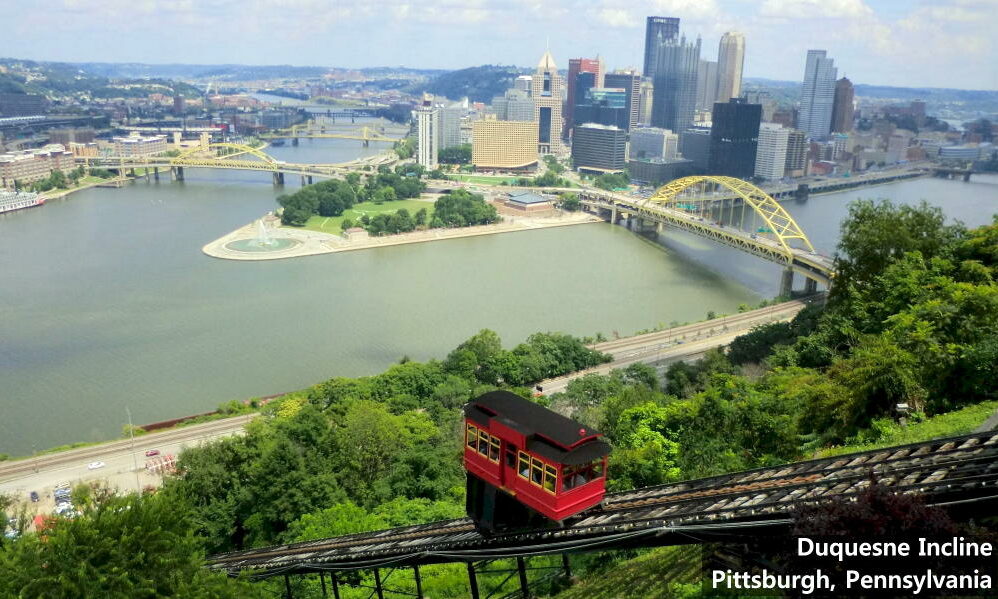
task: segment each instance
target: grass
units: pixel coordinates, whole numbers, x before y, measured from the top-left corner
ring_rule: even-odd
[[[701,574],[702,549],[694,544],[655,549],[633,559],[617,563],[584,576],[578,584],[553,596],[553,599],[618,599],[636,597],[648,599],[674,597],[681,593],[680,589],[691,586],[699,581]]]
[[[919,442],[971,433],[998,409],[998,401],[986,401],[957,410],[928,418],[921,422],[902,427],[895,422],[883,427],[876,441],[835,447],[819,451],[815,457],[826,457]]]
[[[514,177],[492,176],[474,175],[455,173],[454,174],[448,173],[448,177],[455,180],[468,182],[471,183],[477,183],[495,185],[505,182],[508,184],[514,184],[518,178]]]
[[[342,232],[341,224],[344,219],[348,218],[356,222],[364,215],[372,217],[380,213],[394,213],[401,209],[407,209],[413,217],[418,210],[426,208],[428,212],[428,220],[433,216],[433,204],[429,202],[405,199],[388,202],[379,205],[372,202],[362,202],[347,210],[341,216],[335,217],[312,216],[303,228],[305,229],[338,235]]]

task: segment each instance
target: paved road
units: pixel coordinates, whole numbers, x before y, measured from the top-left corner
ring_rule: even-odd
[[[0,493],[11,493],[26,498],[32,489],[45,497],[57,485],[64,482],[72,484],[97,480],[104,480],[119,488],[132,490],[138,485],[158,484],[159,476],[147,472],[145,452],[152,449],[158,450],[161,456],[178,455],[182,449],[200,444],[210,439],[241,433],[245,425],[256,413],[136,437],[133,451],[131,441],[126,439],[17,461],[0,462]],[[102,461],[106,466],[93,470],[88,469],[88,463]]]
[[[564,390],[571,380],[590,373],[606,374],[612,369],[619,369],[638,362],[654,365],[661,374],[672,362],[697,359],[712,348],[728,345],[734,338],[747,332],[755,326],[771,322],[790,320],[812,300],[795,300],[760,309],[703,322],[597,344],[594,348],[615,357],[613,361],[598,367],[543,381],[539,384],[545,394],[552,394]]]

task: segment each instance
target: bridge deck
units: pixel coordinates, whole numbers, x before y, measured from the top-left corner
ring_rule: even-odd
[[[919,492],[933,505],[998,497],[998,432],[991,432],[807,461],[607,495],[602,505],[562,528],[537,529],[487,537],[478,533],[469,519],[459,519],[279,546],[268,547],[211,556],[208,566],[235,574],[244,571],[261,578],[281,574],[345,570],[491,559],[626,547],[680,544],[710,539],[721,540],[758,532],[783,530],[794,507],[827,498],[855,496],[869,486],[872,474],[880,484],[902,492]]]

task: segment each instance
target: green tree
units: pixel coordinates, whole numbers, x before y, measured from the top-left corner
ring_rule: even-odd
[[[472,154],[472,147],[470,143],[443,149],[438,152],[438,159],[440,163],[447,164],[466,164],[470,163]]]
[[[564,210],[572,212],[577,211],[581,208],[581,203],[578,197],[578,194],[568,193],[562,193],[561,196],[560,207]]]
[[[210,571],[205,568],[204,553],[200,540],[195,536],[184,505],[166,495],[118,496],[109,490],[97,487],[76,494],[80,515],[74,518],[54,518],[44,532],[26,535],[0,549],[0,597],[92,598],[130,599],[135,597],[166,598],[171,597],[217,598],[266,597],[263,588],[228,578],[224,573]]]
[[[963,225],[946,225],[943,211],[924,202],[917,206],[894,205],[885,200],[878,203],[868,200],[859,200],[850,205],[849,214],[841,225],[841,236],[836,257],[836,283],[832,289],[832,301],[836,300],[853,287],[861,288],[867,285],[893,261],[901,258],[908,252],[919,252],[926,260],[941,255],[964,236]]]

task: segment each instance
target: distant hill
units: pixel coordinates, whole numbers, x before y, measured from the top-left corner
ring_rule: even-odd
[[[998,100],[998,91],[984,90],[967,90],[948,88],[913,88],[854,83],[855,94],[862,97],[907,100],[923,99],[927,101],[946,102],[973,102]],[[746,87],[753,89],[776,89],[795,90],[799,96],[801,81],[787,81],[758,78],[745,78]]]
[[[453,100],[458,100],[464,97],[468,97],[470,101],[489,102],[496,96],[502,95],[512,85],[517,76],[530,72],[515,66],[484,65],[445,73],[432,79],[423,86],[414,86],[413,91],[426,91],[435,95],[441,95]]]

